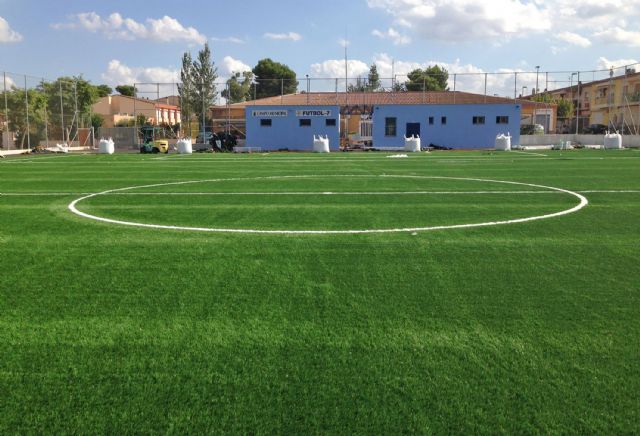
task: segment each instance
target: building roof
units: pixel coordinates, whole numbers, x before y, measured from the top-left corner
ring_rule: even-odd
[[[580,81],[580,86],[598,86],[602,85],[604,86],[608,85],[610,81],[615,81],[632,79],[640,77],[640,72],[629,72],[624,74],[594,81],[584,82]],[[559,88],[547,91],[547,93],[556,94],[564,92],[570,92],[574,90],[578,89],[578,83],[568,87]]]
[[[288,105],[293,106],[325,106],[336,105],[341,106],[368,105],[387,105],[391,104],[404,105],[431,104],[498,104],[513,103],[514,100],[502,97],[491,96],[455,91],[445,91],[439,92],[429,91],[427,92],[367,92],[363,93],[325,92],[300,93],[277,96],[232,104],[231,107],[243,107],[255,105],[260,106]]]
[[[118,98],[134,100],[138,102],[155,105],[153,107],[165,109],[180,110],[179,106],[167,104],[159,103],[158,101],[127,96],[120,94],[115,94],[102,98]]]

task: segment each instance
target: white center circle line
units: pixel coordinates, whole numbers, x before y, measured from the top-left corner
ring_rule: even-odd
[[[287,176],[274,176],[201,180],[163,183],[128,187],[103,191],[81,197],[71,202],[67,207],[71,212],[81,217],[105,223],[145,228],[205,232],[228,233],[263,234],[300,235],[359,234],[412,232],[483,227],[529,222],[563,216],[576,212],[588,205],[587,198],[576,192],[560,188],[536,184],[499,180],[475,178],[434,176],[400,175],[363,175],[309,175]],[[354,178],[358,177],[375,178],[399,178],[434,179],[494,183],[542,189],[567,194],[578,198],[580,203],[571,208],[548,214],[507,220],[462,224],[400,228],[368,229],[326,230],[275,230],[220,228],[179,226],[143,223],[112,219],[89,214],[81,211],[77,207],[78,203],[94,197],[125,192],[137,189],[184,185],[190,184],[234,181],[263,180],[299,179],[312,178],[337,178]]]

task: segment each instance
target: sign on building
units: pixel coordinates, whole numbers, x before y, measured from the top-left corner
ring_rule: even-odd
[[[299,117],[330,117],[332,112],[331,110],[297,110],[296,112],[296,116]]]
[[[255,117],[266,117],[270,118],[277,117],[287,117],[289,111],[285,110],[255,110],[253,111],[252,112],[252,116]]]

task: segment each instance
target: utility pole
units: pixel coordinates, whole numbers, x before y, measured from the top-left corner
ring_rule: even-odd
[[[577,75],[577,100],[576,121],[576,127],[575,134],[577,135],[579,131],[578,127],[579,123],[580,103],[581,98],[580,91],[580,73],[578,70]]]
[[[26,118],[27,140],[28,148],[31,149],[30,134],[29,113],[28,91],[27,86],[27,79],[26,75],[24,76],[25,90]]]
[[[534,95],[539,93],[539,85],[538,78],[540,66],[536,66],[536,87]]]

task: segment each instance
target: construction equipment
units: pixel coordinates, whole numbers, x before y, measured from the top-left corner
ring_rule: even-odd
[[[164,128],[153,126],[144,126],[140,129],[143,144],[140,147],[140,153],[163,153],[167,154],[169,150],[169,144],[165,134]]]

